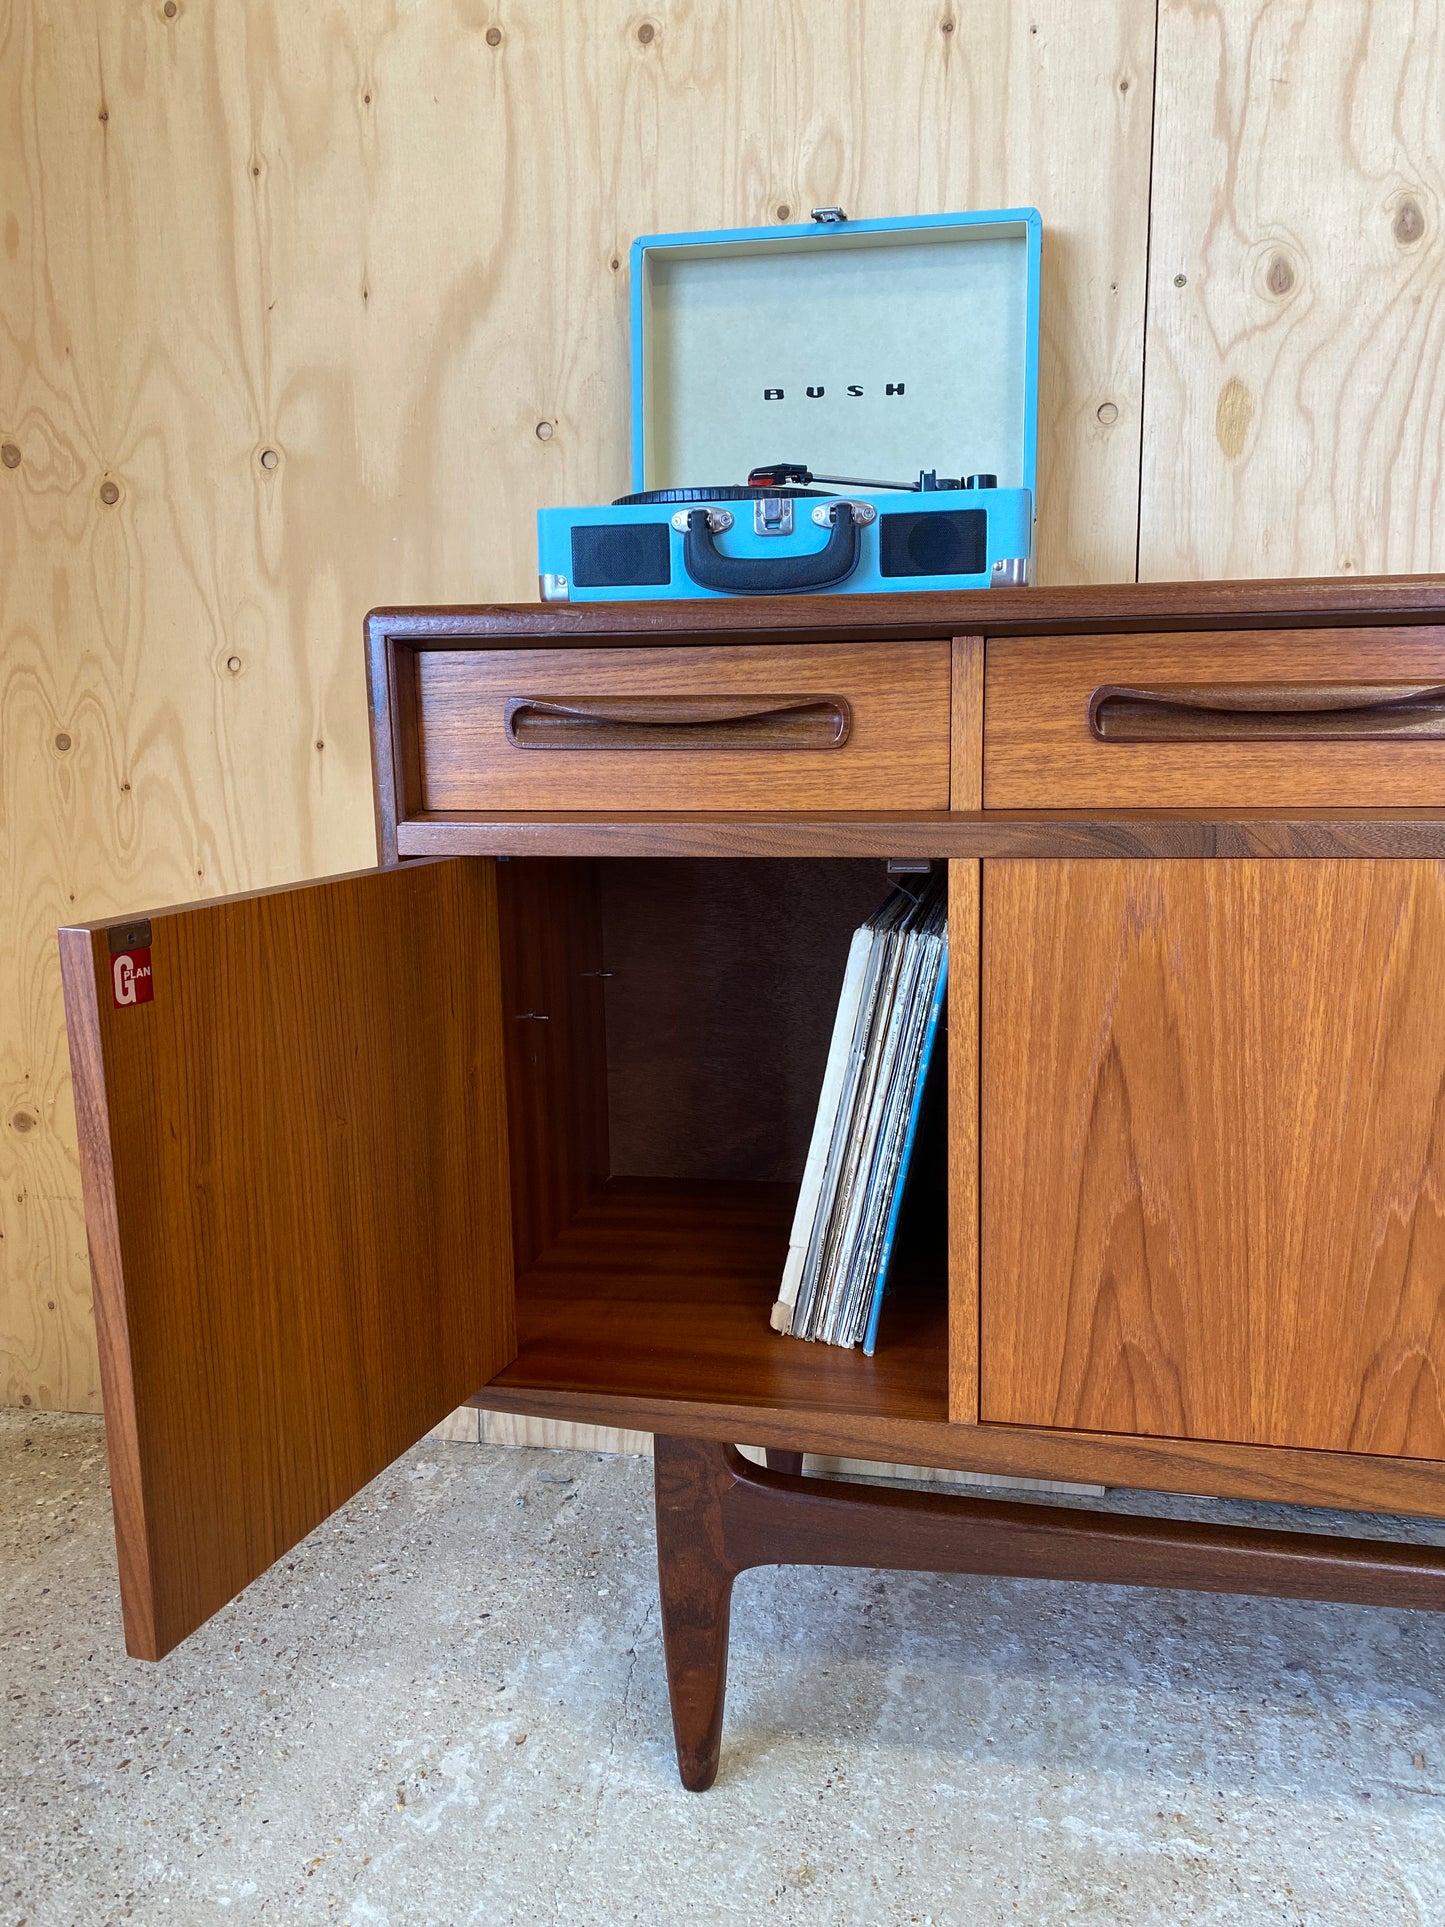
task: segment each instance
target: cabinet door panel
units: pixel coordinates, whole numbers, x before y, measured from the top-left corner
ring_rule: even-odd
[[[1435,1458],[1445,1456],[1445,964],[1445,868],[1404,862],[988,862],[984,867],[981,1417],[994,1421]]]
[[[470,859],[382,870],[60,933],[128,1649],[141,1658],[164,1654],[512,1358],[515,1348],[494,865]]]

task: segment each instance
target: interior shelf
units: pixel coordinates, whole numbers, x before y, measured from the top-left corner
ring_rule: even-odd
[[[616,1176],[608,1180],[517,1279],[519,1356],[494,1382],[498,1387],[794,1408],[882,1417],[939,1420],[947,1418],[947,1279],[941,1255],[898,1251],[876,1355],[778,1336],[767,1322],[782,1271],[796,1194],[795,1184]]]

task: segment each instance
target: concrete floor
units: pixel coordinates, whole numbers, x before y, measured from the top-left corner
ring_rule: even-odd
[[[1445,1920],[1445,1617],[1106,1589],[781,1569],[738,1582],[723,1773],[710,1795],[683,1794],[672,1761],[652,1570],[650,1465],[640,1460],[430,1443],[415,1450],[159,1667],[123,1658],[101,1427],[92,1419],[0,1415],[0,1927],[275,1921],[402,1927],[468,1923],[992,1923],[1323,1922],[1372,1927]]]

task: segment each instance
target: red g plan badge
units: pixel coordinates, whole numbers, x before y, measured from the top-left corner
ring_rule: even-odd
[[[151,929],[148,920],[134,924],[112,928],[108,933],[111,962],[113,1005],[119,1009],[151,1002],[153,998],[153,981],[151,955]]]

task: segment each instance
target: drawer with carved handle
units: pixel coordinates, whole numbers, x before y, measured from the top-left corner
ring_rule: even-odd
[[[990,808],[1241,808],[1445,807],[1445,628],[1414,627],[1005,639],[989,644],[985,676],[984,801]]]
[[[937,809],[948,807],[950,670],[945,641],[862,645],[429,650],[415,655],[415,738],[421,809],[432,814],[551,811]]]

